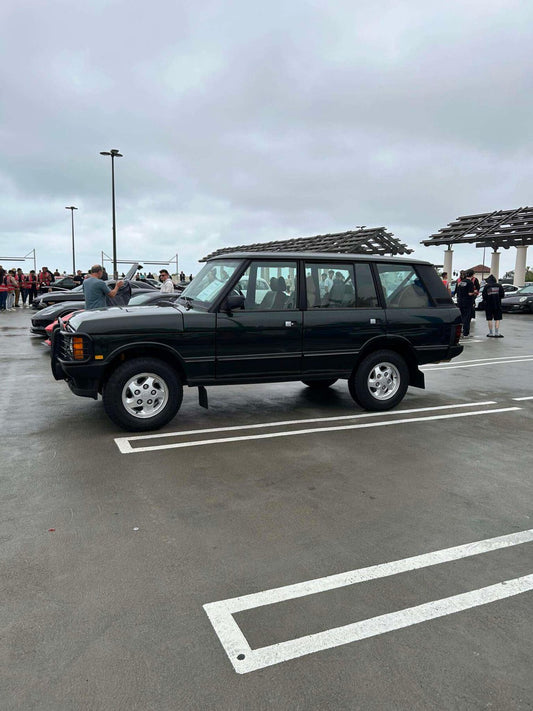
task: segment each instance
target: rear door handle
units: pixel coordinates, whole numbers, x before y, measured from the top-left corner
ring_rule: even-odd
[[[285,321],[285,327],[289,327],[296,326],[297,324],[297,322],[295,321]]]

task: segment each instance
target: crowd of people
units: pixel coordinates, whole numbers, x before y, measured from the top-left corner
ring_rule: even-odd
[[[462,324],[462,339],[470,339],[471,320],[475,318],[475,306],[476,298],[481,291],[487,324],[489,331],[486,335],[491,338],[504,338],[500,331],[500,324],[502,317],[501,300],[505,294],[503,287],[497,281],[494,275],[489,275],[482,289],[473,270],[461,270],[456,285],[457,304],[461,312]],[[445,271],[442,275],[443,282],[449,291],[448,276]]]
[[[33,269],[26,273],[20,268],[6,269],[0,264],[0,311],[13,311],[17,308],[30,307],[37,296],[50,290],[56,279],[69,276],[66,272],[60,273],[57,268],[53,273],[46,265],[37,272]],[[158,280],[162,283],[162,291],[172,291],[174,287],[171,275],[166,269],[160,269]],[[94,277],[93,266],[86,274],[78,269],[71,279],[78,284],[83,284],[89,278]],[[104,282],[110,278],[104,266],[98,269],[98,279]],[[135,279],[158,278],[151,273],[137,272]],[[186,275],[182,270],[179,274],[179,279],[184,283],[187,279]],[[192,274],[188,278],[189,282],[193,279]],[[91,282],[90,289],[95,290]]]
[[[57,278],[62,276],[58,269],[53,273],[45,266],[37,274],[34,269],[25,274],[20,267],[7,270],[0,264],[0,311],[11,310],[22,307],[30,306],[37,295],[48,291]]]

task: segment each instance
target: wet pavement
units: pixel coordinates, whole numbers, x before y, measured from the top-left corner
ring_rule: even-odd
[[[10,710],[145,709],[533,709],[533,589],[533,444],[533,316],[506,316],[502,324],[503,339],[487,339],[484,319],[478,315],[462,355],[451,363],[426,367],[426,390],[411,389],[397,410],[376,416],[357,409],[341,380],[325,394],[315,394],[300,383],[209,388],[209,411],[198,407],[196,390],[186,388],[181,412],[155,437],[138,436],[118,430],[105,415],[101,402],[76,397],[51,375],[48,353],[41,339],[29,336],[30,309],[0,314],[0,363],[2,372],[0,565],[1,617],[1,709]]]

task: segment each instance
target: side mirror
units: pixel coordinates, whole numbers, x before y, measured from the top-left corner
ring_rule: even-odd
[[[230,313],[235,310],[244,308],[245,297],[242,295],[229,295],[225,301],[223,307],[226,312]]]

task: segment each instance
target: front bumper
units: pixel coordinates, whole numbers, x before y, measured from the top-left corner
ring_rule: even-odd
[[[530,304],[526,302],[527,303],[515,304],[508,306],[502,305],[502,311],[505,313],[524,313],[530,311]]]

